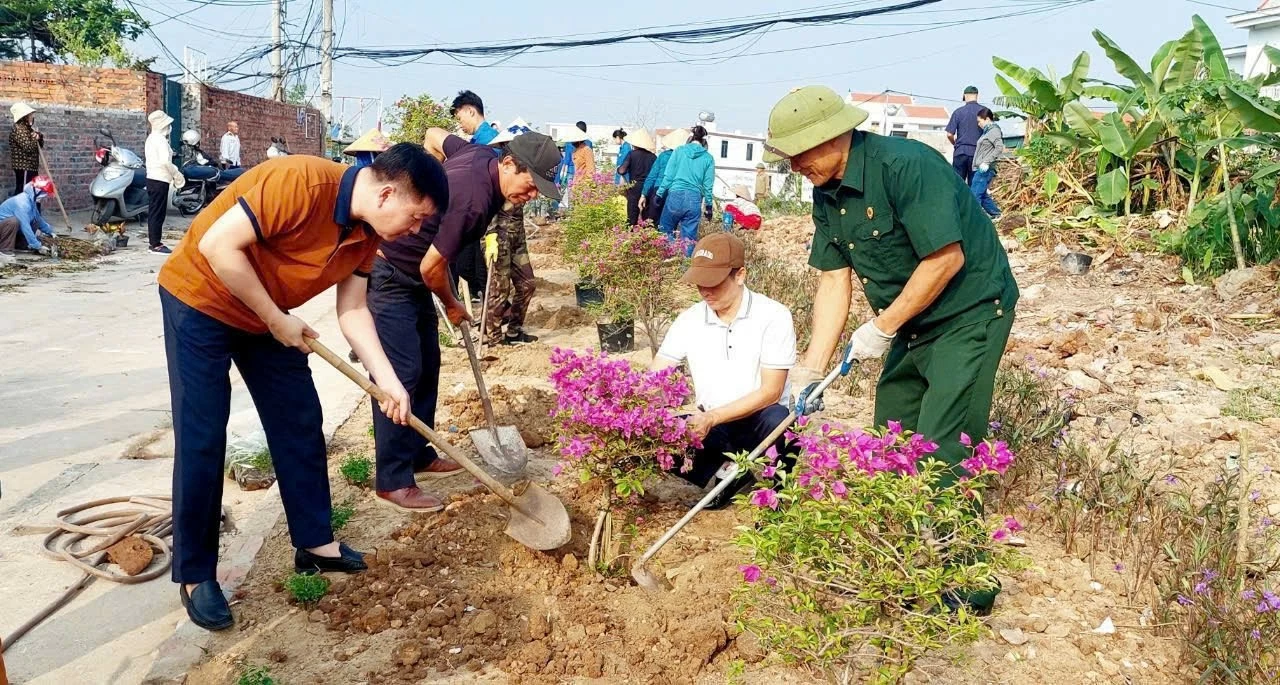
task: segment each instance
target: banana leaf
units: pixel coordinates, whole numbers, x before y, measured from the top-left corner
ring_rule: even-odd
[[[1087,51],[1082,51],[1073,62],[1072,69],[1070,73],[1062,79],[1061,88],[1061,93],[1068,97],[1078,96],[1083,84],[1083,80],[1087,77],[1090,66],[1090,57]]]
[[[1202,59],[1211,79],[1228,79],[1231,74],[1225,55],[1216,37],[1213,32],[1199,15],[1193,15],[1192,22],[1200,41],[1203,52]]]
[[[1127,160],[1132,156],[1133,139],[1123,121],[1123,116],[1116,112],[1112,112],[1105,115],[1097,127],[1100,142],[1103,147],[1114,155]]]
[[[992,61],[993,65],[997,70],[1006,74],[1011,78],[1024,86],[1028,86],[1032,81],[1042,77],[1039,72],[1033,69],[1027,69],[997,56],[993,56]]]
[[[1196,30],[1192,29],[1178,41],[1174,51],[1175,62],[1169,76],[1172,88],[1166,88],[1167,91],[1194,81],[1199,72],[1204,52],[1202,45]]]
[[[1164,82],[1171,66],[1175,59],[1175,50],[1178,40],[1164,42],[1152,57],[1151,66],[1151,75],[1153,83],[1158,85]]]
[[[1070,128],[1077,133],[1096,143],[1100,141],[1101,135],[1098,121],[1091,110],[1077,100],[1066,104],[1062,110],[1064,119]]]
[[[1241,92],[1232,85],[1225,85],[1219,89],[1219,94],[1238,118],[1245,128],[1267,133],[1275,133],[1280,132],[1280,114],[1247,95]]]
[[[1118,73],[1131,81],[1136,86],[1149,94],[1155,94],[1154,84],[1151,78],[1133,58],[1126,53],[1111,39],[1100,31],[1096,29],[1091,33],[1107,55],[1113,62]]]
[[[1105,205],[1113,206],[1123,202],[1129,190],[1129,179],[1127,169],[1120,167],[1098,177],[1097,186],[1099,200]]]

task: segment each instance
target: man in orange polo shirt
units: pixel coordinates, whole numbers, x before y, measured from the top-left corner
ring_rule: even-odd
[[[390,399],[379,408],[400,425],[408,422],[412,406],[382,347],[366,302],[367,278],[380,242],[416,232],[424,219],[448,208],[448,184],[442,165],[416,144],[399,144],[382,153],[369,167],[352,168],[317,157],[297,155],[268,160],[241,176],[195,219],[190,229],[159,275],[175,434],[173,576],[191,621],[209,630],[227,629],[234,622],[216,576],[226,430],[230,407],[230,364],[235,364],[257,407],[278,480],[299,572],[365,570],[362,554],[334,541],[320,401],[310,375],[307,338],[319,337],[305,322],[288,312],[336,284],[338,321],[343,334]]]

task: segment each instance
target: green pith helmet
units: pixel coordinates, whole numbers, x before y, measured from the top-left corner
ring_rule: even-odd
[[[848,103],[831,88],[824,86],[807,86],[794,89],[782,98],[773,108],[769,116],[764,158],[766,162],[774,162],[800,154],[854,129],[868,118],[868,112]]]

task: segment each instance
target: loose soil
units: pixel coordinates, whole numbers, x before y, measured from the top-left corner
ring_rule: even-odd
[[[352,502],[357,512],[339,537],[370,554],[370,572],[336,581],[329,595],[313,608],[293,605],[279,585],[290,571],[291,549],[283,520],[269,538],[236,601],[237,629],[215,635],[209,658],[190,672],[188,683],[233,683],[243,664],[266,665],[279,683],[722,683],[739,659],[747,665],[739,683],[816,683],[814,675],[778,664],[732,626],[731,590],[740,580],[741,553],[732,545],[735,527],[747,520],[741,511],[704,512],[667,546],[658,558],[675,588],[664,595],[647,594],[624,575],[602,576],[585,567],[586,541],[593,527],[598,493],[571,477],[551,478],[554,455],[545,444],[533,450],[526,478],[546,484],[570,509],[574,534],[568,546],[548,554],[529,551],[503,535],[506,507],[466,475],[424,485],[451,502],[443,514],[414,516],[376,506],[371,492],[345,484],[335,470],[342,454],[373,453],[367,402],[342,426],[331,446],[333,500]],[[1242,419],[1223,415],[1231,386],[1275,385],[1280,354],[1275,273],[1265,268],[1190,287],[1180,281],[1178,265],[1160,256],[1135,250],[1094,251],[1093,269],[1083,277],[1064,274],[1050,244],[1028,250],[1010,242],[1011,260],[1023,294],[1005,363],[1040,369],[1081,401],[1070,433],[1099,447],[1119,438],[1149,467],[1167,467],[1186,479],[1209,478],[1247,433],[1255,455],[1256,487],[1274,500],[1280,491],[1274,447],[1280,437],[1280,418]],[[1158,636],[1140,596],[1127,596],[1125,570],[1100,554],[1069,556],[1051,530],[1026,532],[1028,570],[1006,578],[985,638],[929,656],[907,679],[914,683],[1191,682],[1175,640]],[[518,425],[531,447],[550,436],[549,343],[492,349],[483,365],[500,423]],[[473,451],[464,433],[484,421],[464,354],[446,350],[438,423],[461,449]],[[698,493],[677,479],[664,479],[617,524],[637,523],[638,539],[624,544],[623,554],[639,553],[681,515]],[[536,295],[530,332],[586,343],[595,337],[588,320],[576,328],[554,317],[577,316],[550,285]],[[777,256],[802,264],[813,224],[802,218],[768,221],[757,239]],[[873,377],[847,384],[828,401],[827,416],[862,424],[871,420]],[[533,241],[535,270],[550,283],[574,280],[546,237]],[[1110,617],[1115,633],[1093,632]]]

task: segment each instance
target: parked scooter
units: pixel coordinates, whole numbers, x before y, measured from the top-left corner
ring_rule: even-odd
[[[288,145],[283,137],[272,137],[271,140],[272,141],[266,152],[267,159],[270,159],[291,154],[288,149]]]
[[[146,187],[146,173],[143,160],[129,149],[117,145],[109,130],[103,129],[99,133],[106,141],[95,137],[96,159],[103,168],[91,182],[90,191],[95,203],[90,223],[101,225],[115,221],[145,220],[148,210],[149,199]],[[170,188],[170,204],[177,190]]]
[[[193,215],[208,205],[224,189],[246,171],[241,168],[219,169],[198,145],[201,139],[199,132],[188,129],[182,136],[181,170],[188,183],[176,193],[173,199],[173,205],[183,217]]]

